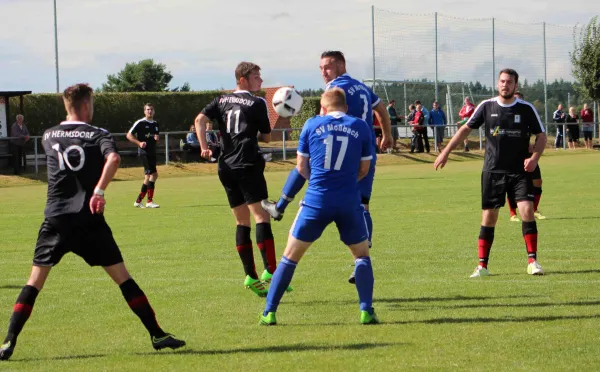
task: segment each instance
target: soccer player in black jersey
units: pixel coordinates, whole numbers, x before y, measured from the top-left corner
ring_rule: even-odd
[[[257,135],[260,131],[264,142],[270,142],[271,131],[266,100],[250,93],[260,91],[262,80],[259,66],[249,62],[240,62],[235,71],[237,89],[232,93],[221,95],[208,104],[195,119],[195,126],[201,149],[201,155],[207,159],[213,155],[206,142],[206,124],[211,120],[218,120],[221,137],[221,153],[218,160],[218,174],[225,191],[237,225],[236,234],[236,246],[246,274],[244,285],[260,297],[266,296],[267,292],[265,284],[269,282],[276,267],[275,249],[269,214],[262,209],[260,201],[268,198],[267,184],[264,175],[265,162],[259,151]],[[265,269],[259,279],[255,266],[252,246],[250,214],[252,214],[256,223],[256,239],[263,261]]]
[[[499,73],[498,86],[499,96],[482,102],[465,125],[461,127],[449,144],[437,158],[434,164],[435,169],[443,168],[447,161],[450,153],[472,130],[484,126],[486,138],[485,160],[482,175],[482,204],[483,214],[478,243],[479,263],[471,277],[490,276],[487,266],[490,251],[494,238],[494,231],[500,208],[505,205],[506,196],[515,199],[522,218],[522,231],[528,256],[527,273],[533,275],[541,275],[545,272],[537,261],[537,245],[538,233],[533,209],[534,191],[531,174],[536,168],[540,157],[544,150],[547,140],[544,127],[535,108],[528,102],[518,99],[514,95],[518,85],[518,73],[511,69],[504,69]],[[530,135],[535,135],[535,142],[530,156]]]
[[[144,208],[142,201],[146,195],[148,195],[146,208],[159,208],[159,205],[153,202],[155,187],[155,183],[158,177],[156,154],[156,147],[159,140],[159,128],[158,124],[154,119],[155,110],[151,103],[147,103],[144,107],[145,117],[136,121],[127,134],[127,139],[139,147],[144,168],[144,181],[140,192],[133,206],[139,208]]]
[[[6,338],[0,348],[0,360],[8,360],[14,352],[17,339],[32,311],[36,298],[46,282],[51,268],[59,263],[64,254],[72,252],[80,256],[91,266],[102,266],[119,287],[130,308],[140,319],[150,334],[152,345],[156,350],[168,347],[174,349],[184,346],[184,342],[163,331],[156,321],[154,312],[144,293],[131,277],[124,264],[120,251],[104,218],[103,213],[105,205],[104,192],[116,173],[120,160],[113,137],[107,131],[90,125],[93,113],[93,90],[86,84],[77,84],[65,89],[63,98],[69,120],[47,130],[43,135],[42,142],[47,159],[48,175],[48,190],[44,221],[41,226],[34,254],[32,271],[29,279],[19,295],[13,309]]]

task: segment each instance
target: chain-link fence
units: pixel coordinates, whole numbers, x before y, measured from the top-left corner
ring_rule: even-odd
[[[597,103],[585,101],[573,87],[569,54],[574,48],[574,37],[582,29],[578,26],[562,26],[543,23],[521,24],[493,19],[464,19],[437,14],[407,14],[388,11],[373,7],[373,78],[365,81],[372,83],[377,94],[387,100],[396,99],[398,112],[405,116],[410,104],[419,99],[428,110],[436,99],[448,115],[449,124],[455,124],[465,97],[470,95],[475,103],[496,95],[497,73],[504,68],[514,68],[519,74],[519,89],[528,101],[534,105],[545,123],[552,123],[552,114],[560,103],[568,110],[568,106],[575,106],[578,113],[585,102],[592,106],[597,124]],[[598,137],[598,128],[594,125],[594,136]]]

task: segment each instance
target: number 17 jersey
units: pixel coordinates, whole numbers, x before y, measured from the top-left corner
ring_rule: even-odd
[[[315,208],[323,208],[359,205],[361,200],[358,185],[358,171],[361,160],[372,160],[372,131],[365,121],[347,115],[341,112],[333,112],[323,116],[316,116],[308,120],[304,126],[299,139],[298,152],[300,156],[310,158],[310,178],[303,204]]]
[[[46,155],[48,179],[48,190],[45,214],[46,218],[67,214],[74,214],[90,210],[86,207],[101,176],[104,166],[106,157],[112,152],[117,152],[116,145],[112,136],[108,131],[89,125],[83,122],[67,121],[46,130],[42,138],[42,145]]]

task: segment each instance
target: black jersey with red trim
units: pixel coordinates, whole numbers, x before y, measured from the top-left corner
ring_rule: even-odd
[[[140,149],[141,153],[155,154],[156,150],[156,141],[154,136],[159,134],[159,126],[157,122],[153,120],[149,120],[145,118],[143,118],[136,121],[130,129],[129,132],[136,136],[136,139],[141,142],[146,142],[146,146],[144,149]]]
[[[485,157],[483,170],[490,172],[524,173],[524,160],[530,156],[529,149],[530,137],[546,131],[535,108],[531,103],[518,99],[507,105],[499,102],[499,98],[495,97],[479,104],[467,123],[470,128],[475,129],[483,126],[486,138]]]
[[[113,152],[117,152],[115,142],[111,134],[106,130],[89,125],[83,122],[67,121],[46,130],[42,138],[42,145],[46,155],[48,179],[48,189],[45,216],[50,217],[67,214],[73,214],[81,212],[88,204],[97,183],[101,176],[104,166],[106,157]]]
[[[203,109],[202,113],[212,120],[218,120],[221,139],[222,150],[219,160],[219,167],[225,166],[232,169],[245,168],[264,161],[259,152],[257,136],[258,132],[268,135],[271,131],[266,100],[261,97],[255,96],[249,92],[242,90],[219,96]]]

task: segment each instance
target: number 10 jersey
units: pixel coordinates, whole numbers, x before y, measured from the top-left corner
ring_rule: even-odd
[[[82,122],[72,121],[66,121],[45,131],[42,140],[42,145],[46,155],[48,179],[48,191],[45,212],[46,218],[88,211],[87,206],[103,170],[106,157],[112,152],[117,152],[115,141],[109,132]]]
[[[269,134],[271,130],[266,101],[262,98],[254,95],[247,91],[236,91],[229,94],[222,95],[216,98],[201,111],[210,119],[218,121],[221,138],[222,149],[219,161],[219,168],[241,169],[250,167],[264,161],[260,154],[257,137],[258,133]]]

